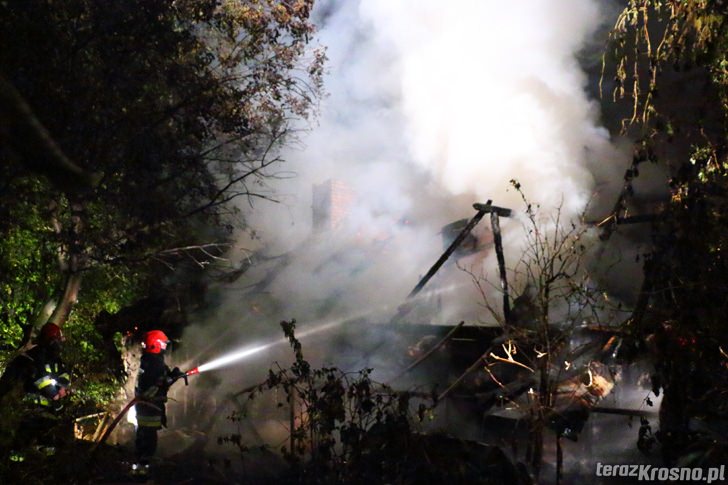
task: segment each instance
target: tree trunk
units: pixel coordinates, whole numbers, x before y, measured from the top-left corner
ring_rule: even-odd
[[[82,275],[78,272],[71,272],[66,277],[63,293],[48,321],[49,323],[53,323],[61,327],[65,324],[76,302],[81,285]]]
[[[59,265],[61,270],[65,275],[64,284],[60,298],[48,321],[61,327],[66,323],[77,300],[81,285],[82,277],[81,269],[84,263],[83,251],[80,236],[83,226],[83,215],[84,207],[83,203],[77,200],[69,200],[71,209],[70,239],[59,253]],[[61,233],[62,229],[58,220],[54,218],[54,224],[57,232]]]

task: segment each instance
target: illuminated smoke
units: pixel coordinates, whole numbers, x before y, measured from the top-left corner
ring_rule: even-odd
[[[588,0],[537,0],[526,2],[411,0],[319,2],[320,43],[327,46],[330,59],[326,87],[331,94],[322,101],[320,121],[301,137],[301,145],[283,154],[293,178],[275,182],[282,204],[240,205],[262,243],[246,241],[247,246],[263,245],[269,254],[291,253],[292,257],[266,290],[285,302],[280,319],[294,316],[303,322],[311,314],[319,318],[314,304],[335,296],[334,312],[353,312],[372,302],[398,305],[442,251],[441,227],[449,222],[474,215],[471,203],[489,200],[522,213],[523,203],[508,181],[517,178],[531,201],[542,206],[546,212],[563,203],[563,220],[581,213],[599,181],[610,178],[619,181],[624,161],[599,123],[599,107],[586,94],[587,79],[576,58],[600,24],[600,2]],[[357,196],[347,226],[311,243],[311,187],[330,179],[345,181]],[[477,292],[463,291],[443,299],[440,315],[432,315],[431,322],[473,321],[481,311]],[[522,253],[523,234],[521,225],[505,219],[502,224],[507,264],[512,267]],[[388,237],[386,250],[357,259],[350,249],[362,246],[379,234]],[[488,273],[494,272],[494,260],[488,259],[482,269]],[[414,222],[407,227],[399,224],[403,217]],[[471,282],[465,274],[456,283]]]
[[[329,62],[326,88],[331,95],[321,101],[321,116],[310,132],[302,134],[299,145],[284,152],[286,173],[296,174],[270,182],[281,204],[241,201],[240,210],[254,235],[240,230],[239,246],[251,251],[236,253],[242,261],[255,250],[271,259],[256,263],[235,283],[210,287],[215,309],[196,317],[207,324],[189,327],[184,338],[189,354],[211,356],[204,348],[222,334],[228,343],[272,341],[281,333],[277,322],[295,317],[299,322],[335,321],[375,307],[382,309],[366,318],[369,323],[387,323],[406,296],[443,250],[441,228],[447,223],[474,215],[471,203],[487,201],[522,212],[523,204],[508,182],[518,179],[531,200],[548,210],[563,201],[566,218],[581,212],[599,181],[614,179],[618,185],[626,162],[599,123],[598,105],[586,95],[587,78],[576,59],[600,24],[602,3],[595,0],[534,0],[526,2],[496,2],[492,0],[372,0],[330,1],[318,1],[316,9],[320,43],[328,47]],[[451,265],[435,277],[425,290],[451,285],[459,289],[440,296],[436,312],[424,313],[418,323],[476,323],[483,315],[481,297],[466,274],[443,280],[444,272],[458,273]],[[312,187],[329,179],[345,181],[357,196],[348,221],[338,232],[311,237]],[[507,266],[512,267],[522,252],[523,228],[512,220],[502,221]],[[491,276],[497,271],[492,258],[481,267]],[[373,251],[371,241],[383,234],[386,243]],[[254,346],[240,351],[242,355],[262,355]],[[249,310],[255,304],[261,312]]]
[[[369,21],[380,44],[394,51],[391,68],[396,70],[399,87],[398,109],[406,120],[405,133],[412,160],[423,167],[453,194],[471,193],[482,201],[491,198],[503,204],[518,204],[517,196],[505,193],[510,179],[519,179],[535,202],[551,207],[562,202],[570,216],[583,210],[592,190],[593,180],[588,163],[608,163],[614,158],[607,131],[598,125],[598,109],[585,93],[587,78],[575,58],[600,22],[599,2],[580,0],[538,0],[526,2],[411,0],[407,1],[369,0],[360,4],[360,14]]]
[[[290,341],[286,338],[282,338],[266,344],[255,346],[246,346],[203,364],[190,371],[190,374],[195,373],[202,373],[207,371],[225,367],[272,348],[277,345],[284,344]],[[374,308],[355,315],[351,315],[346,318],[338,319],[318,324],[310,325],[303,329],[295,332],[296,339],[302,340],[325,331],[331,330],[341,325],[364,317],[383,308]],[[452,291],[457,287],[449,286],[423,294],[411,301],[416,301],[421,298]],[[386,310],[392,311],[392,308],[386,308]]]
[[[244,200],[238,206],[252,232],[239,231],[240,263],[252,254],[254,263],[236,282],[209,286],[210,307],[194,317],[202,324],[188,327],[183,338],[189,364],[215,358],[199,367],[200,373],[244,362],[248,365],[202,377],[189,391],[224,399],[230,392],[264,380],[273,360],[289,358],[277,322],[294,318],[299,322],[295,335],[301,340],[329,329],[332,334],[352,322],[370,327],[389,322],[411,289],[444,250],[440,231],[445,224],[475,215],[471,203],[492,201],[522,214],[524,205],[508,181],[517,178],[530,200],[548,212],[562,203],[564,219],[580,214],[597,188],[612,205],[629,159],[612,144],[608,132],[600,125],[598,104],[587,95],[588,78],[578,62],[603,19],[601,10],[611,3],[595,0],[531,0],[523,2],[497,2],[493,0],[321,0],[315,8],[321,44],[327,46],[329,59],[326,87],[330,95],[321,101],[321,116],[310,132],[301,134],[300,144],[283,152],[285,176],[270,182],[280,204]],[[422,324],[491,323],[481,305],[482,299],[468,275],[447,264],[414,303],[416,312],[430,299],[438,302],[408,321]],[[307,357],[350,370],[371,367],[384,375],[402,360],[391,354],[359,356],[361,349],[376,348],[378,333],[352,345],[330,345],[325,338],[302,343]],[[330,179],[346,183],[356,195],[348,220],[337,232],[312,234],[312,187]],[[501,220],[507,267],[512,268],[523,252],[523,228],[516,220]],[[624,442],[625,431],[614,426],[594,438],[594,455],[603,457],[601,443]],[[474,271],[497,277],[494,258],[489,257]],[[622,277],[620,285],[639,285],[640,277]],[[611,264],[636,260],[620,254],[609,258]],[[640,273],[620,266],[619,275]],[[617,417],[598,417],[599,422],[616,422]],[[494,288],[490,297],[499,303],[499,289]],[[523,288],[522,282],[510,281],[512,288]],[[461,428],[478,429],[475,422]]]

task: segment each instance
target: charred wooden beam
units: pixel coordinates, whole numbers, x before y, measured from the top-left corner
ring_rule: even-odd
[[[512,324],[512,318],[509,297],[509,293],[506,272],[504,256],[499,220],[499,211],[493,210],[490,214],[492,230],[499,269],[501,287],[503,294],[503,307],[504,319],[506,324]],[[506,209],[509,215],[510,215],[510,210]]]
[[[616,228],[618,220],[619,214],[625,210],[626,206],[627,196],[632,193],[632,181],[638,172],[636,169],[640,161],[634,158],[632,165],[625,171],[623,186],[609,216],[596,226],[602,228],[602,232],[599,237],[603,241],[609,239]]]
[[[489,200],[489,202],[485,204],[479,203],[474,203],[472,207],[478,211],[482,211],[486,213],[494,213],[501,217],[511,217],[512,213],[511,209],[495,206],[491,205]]]
[[[594,407],[589,410],[594,413],[607,414],[622,415],[626,416],[647,417],[655,417],[660,414],[656,411],[640,410],[618,408]]]
[[[440,348],[463,326],[465,322],[461,321],[459,324],[449,331],[445,337],[443,338],[423,355],[401,372],[389,381],[387,385],[392,385],[390,384],[416,367],[424,361]]]
[[[604,229],[603,234],[599,237],[602,239],[607,239],[616,226],[620,225],[646,223],[653,223],[662,221],[666,219],[665,213],[649,214],[641,214],[629,216],[620,216],[614,213],[600,221],[587,221],[586,224],[592,225]]]
[[[665,214],[640,214],[638,215],[629,216],[621,217],[617,217],[616,221],[617,225],[630,224],[647,223],[651,223],[660,221],[665,219]]]
[[[661,265],[661,253],[656,252],[644,259],[644,277],[638,298],[632,313],[625,323],[630,332],[634,335],[641,336],[643,332],[642,323],[649,307],[649,304],[654,292],[655,285]]]
[[[470,220],[457,237],[413,289],[410,293],[407,298],[410,299],[417,295],[427,283],[432,278],[478,223],[486,214],[492,210],[491,199],[485,204],[476,204],[479,206],[477,214]]]
[[[437,402],[441,402],[460,386],[465,379],[473,372],[484,364],[488,356],[495,346],[495,344],[490,345],[480,357],[475,361],[444,391],[438,396]]]
[[[505,217],[510,217],[512,213],[511,209],[504,208],[492,205],[492,201],[488,200],[485,204],[479,203],[473,204],[473,208],[479,212],[472,218],[446,250],[426,274],[411,291],[407,298],[409,299],[417,295],[427,283],[460,245],[484,216],[490,212],[492,221],[494,216]],[[500,230],[498,234],[500,237]]]

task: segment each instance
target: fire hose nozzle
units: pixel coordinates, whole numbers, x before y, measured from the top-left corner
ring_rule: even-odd
[[[191,370],[184,372],[180,371],[179,368],[175,368],[173,372],[172,371],[173,377],[172,383],[173,383],[180,379],[184,380],[186,386],[189,385],[188,376],[192,375],[199,374],[199,369],[200,368],[196,367]]]
[[[188,378],[188,377],[192,375],[199,374],[199,367],[196,367],[186,372],[180,376],[185,382],[185,385],[189,385]]]

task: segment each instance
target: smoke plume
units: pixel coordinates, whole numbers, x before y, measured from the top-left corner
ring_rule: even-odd
[[[577,59],[603,21],[599,1],[551,0],[508,3],[474,0],[453,2],[368,0],[360,2],[323,2],[318,5],[319,42],[328,47],[329,69],[326,84],[329,95],[322,103],[319,121],[284,158],[296,176],[275,185],[282,204],[257,205],[246,215],[270,254],[292,253],[292,258],[268,289],[288,301],[291,315],[298,315],[313,302],[336,296],[335,309],[352,312],[364,306],[397,306],[442,251],[442,225],[475,215],[471,203],[489,200],[522,213],[523,203],[508,181],[518,179],[530,200],[541,205],[546,213],[560,205],[566,219],[580,215],[595,192],[595,182],[619,178],[626,159],[610,142],[609,132],[599,125],[598,104],[586,95],[587,78]],[[320,240],[311,242],[312,186],[331,179],[345,182],[356,196],[344,226]],[[451,298],[439,296],[441,314],[430,318],[443,321],[476,317],[478,296],[467,289],[469,278],[463,274],[445,282],[459,288]],[[506,254],[510,264],[520,256],[521,225],[505,219]],[[382,252],[352,251],[379,239],[387,242]],[[494,273],[493,260],[486,259],[482,271]]]
[[[546,214],[560,206],[565,219],[579,216],[597,191],[611,190],[603,182],[620,179],[627,158],[612,144],[608,131],[600,125],[599,105],[587,95],[588,76],[579,63],[604,21],[603,2],[592,0],[535,0],[527,2],[497,2],[490,0],[388,0],[328,1],[317,3],[318,42],[328,48],[327,97],[322,100],[319,120],[283,153],[285,176],[270,182],[280,203],[257,202],[252,206],[240,204],[248,228],[239,234],[239,246],[230,254],[236,264],[251,267],[234,282],[212,287],[210,309],[195,316],[201,323],[190,328],[185,335],[186,357],[199,363],[224,349],[280,337],[278,321],[296,317],[301,327],[340,321],[342,327],[388,322],[418,280],[443,251],[443,225],[475,215],[471,203],[487,201],[523,213],[523,202],[508,181],[518,180],[531,201],[541,205]],[[481,298],[468,275],[450,264],[435,277],[407,320],[418,323],[491,322],[479,304]],[[312,223],[313,186],[329,180],[342,181],[351,197],[339,228],[315,232]],[[507,264],[512,267],[522,251],[523,227],[516,218],[502,220]],[[491,276],[497,272],[493,256],[462,263]],[[263,378],[273,355],[259,361],[260,372],[245,372],[247,385]],[[362,350],[371,342],[356,342]],[[231,371],[225,379],[240,375]]]

